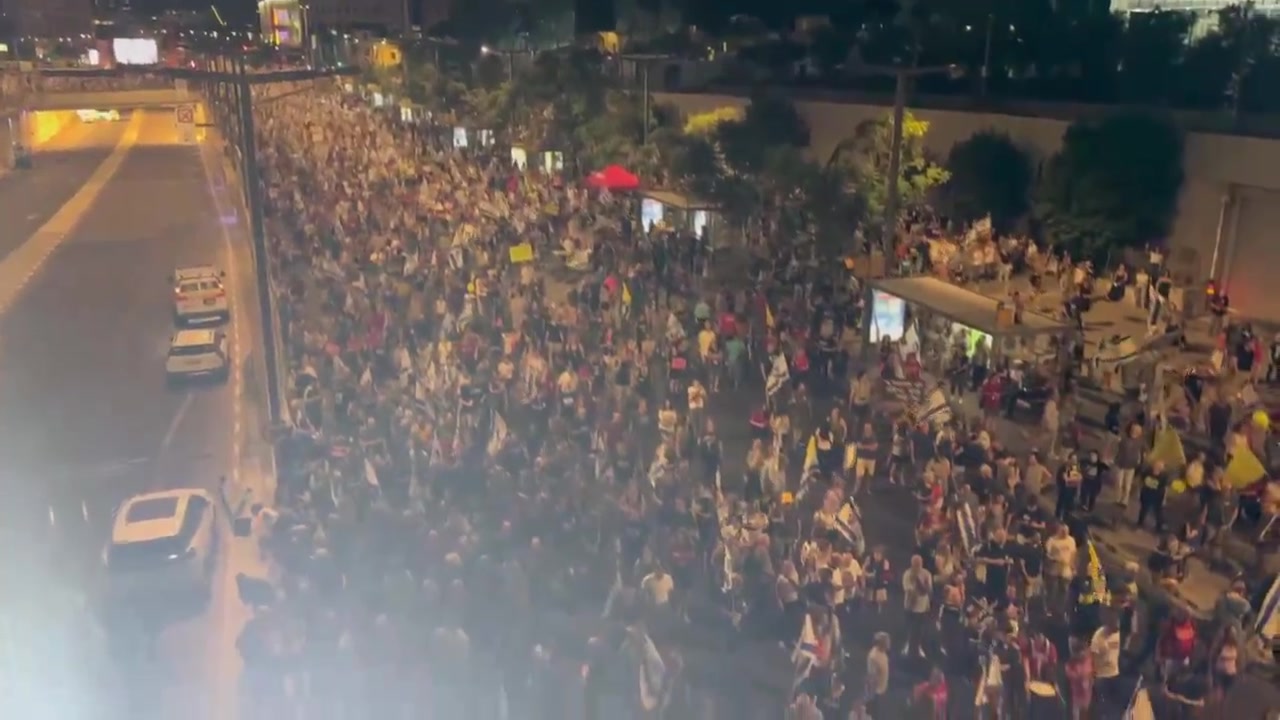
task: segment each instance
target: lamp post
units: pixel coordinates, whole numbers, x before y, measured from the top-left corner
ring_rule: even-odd
[[[271,284],[263,215],[261,169],[257,158],[253,87],[288,82],[352,74],[347,68],[318,71],[314,69],[259,73],[249,73],[241,56],[219,56],[206,59],[203,70],[172,70],[174,77],[203,83],[218,124],[231,136],[249,215],[257,298],[260,307],[267,380],[268,410],[273,423],[280,422],[284,416],[284,400],[280,395],[281,369],[277,343],[277,320]]]
[[[857,69],[858,74],[894,77],[896,82],[893,110],[893,119],[885,211],[883,219],[881,243],[886,255],[890,256],[894,249],[900,192],[901,158],[903,139],[903,126],[910,82],[915,78],[923,76],[945,74],[955,75],[962,71],[959,65],[952,64],[942,66],[922,67],[900,66],[860,65]]]
[[[524,51],[516,50],[493,48],[486,45],[481,47],[481,51],[483,55],[498,55],[505,56],[507,60],[507,71],[509,83],[514,81],[514,59],[517,55],[524,54]]]
[[[647,145],[650,131],[650,85],[649,81],[650,63],[657,61],[671,59],[672,55],[662,54],[645,54],[630,53],[618,55],[620,59],[632,61],[640,65],[642,69],[642,144]]]

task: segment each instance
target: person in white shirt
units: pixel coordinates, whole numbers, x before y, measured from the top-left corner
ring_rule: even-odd
[[[919,555],[913,555],[909,567],[903,574],[902,583],[904,594],[904,607],[907,619],[907,638],[902,651],[905,656],[913,651],[921,657],[925,657],[924,642],[930,614],[933,585],[933,577],[923,566],[923,558]]]
[[[1075,574],[1078,548],[1075,540],[1070,534],[1066,524],[1058,524],[1054,534],[1045,542],[1045,549],[1047,562],[1046,573],[1049,606],[1056,611],[1064,608],[1067,597],[1067,591]]]
[[[1098,695],[1112,702],[1125,702],[1121,697],[1123,689],[1120,685],[1120,666],[1121,636],[1115,617],[1105,619],[1104,624],[1094,634],[1090,642],[1090,651],[1093,661],[1094,673]]]
[[[659,566],[643,578],[641,586],[650,604],[655,607],[666,607],[669,603],[671,594],[674,589],[674,583],[672,577],[664,571],[663,567]]]
[[[873,645],[867,656],[865,682],[866,711],[873,717],[881,716],[884,703],[884,697],[888,690],[890,678],[890,661],[888,653],[891,646],[891,640],[888,633],[880,632],[874,636]]]

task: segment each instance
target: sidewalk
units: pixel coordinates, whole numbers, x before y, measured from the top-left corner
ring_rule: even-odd
[[[1098,508],[1089,520],[1091,535],[1104,564],[1119,569],[1132,562],[1139,566],[1138,580],[1141,590],[1163,597],[1201,619],[1211,618],[1217,599],[1229,589],[1231,578],[1243,568],[1258,566],[1257,549],[1251,538],[1238,533],[1230,533],[1222,546],[1228,562],[1239,565],[1229,571],[1212,567],[1197,556],[1188,561],[1186,578],[1172,593],[1158,586],[1145,566],[1147,559],[1156,547],[1157,538],[1151,530],[1135,528],[1136,510],[1131,502],[1127,512],[1118,506],[1114,488],[1106,486],[1099,500]],[[1114,303],[1105,301],[1096,302],[1085,316],[1086,342],[1095,347],[1099,340],[1116,335],[1129,335],[1140,342],[1146,335],[1145,312],[1124,301]],[[1083,382],[1078,397],[1077,418],[1090,430],[1082,440],[1084,450],[1101,447],[1103,419],[1107,404],[1121,398],[1118,394]],[[1212,343],[1207,320],[1192,321],[1187,329],[1191,351],[1163,350],[1163,361],[1179,369],[1207,360]],[[1033,449],[1034,428],[1001,418],[998,422],[996,434],[1012,450],[1021,454]],[[1166,508],[1169,529],[1175,528],[1190,510],[1182,499],[1171,497]],[[1031,307],[1042,312],[1056,312],[1062,302],[1062,295],[1055,291],[1041,296]],[[1008,297],[1000,283],[988,282],[969,287],[992,297]],[[1027,293],[1030,288],[1025,278],[1015,278],[1008,289]],[[1040,498],[1042,506],[1052,512],[1056,496],[1051,490]],[[976,398],[969,396],[962,403],[966,413],[977,414]],[[1193,434],[1183,436],[1184,443],[1193,447],[1204,442]]]

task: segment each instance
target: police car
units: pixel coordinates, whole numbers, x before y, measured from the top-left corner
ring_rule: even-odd
[[[216,516],[216,502],[206,490],[189,488],[142,494],[129,499],[118,509],[113,522],[110,541],[102,556],[114,591],[162,589],[208,593],[214,569],[219,532]]]
[[[194,266],[174,270],[174,312],[176,324],[183,325],[206,321],[224,321],[229,319],[229,302],[223,280],[226,274],[211,266]]]
[[[228,337],[221,329],[185,329],[179,331],[172,336],[165,366],[168,381],[175,382],[188,378],[209,377],[219,380],[226,380],[230,369]]]

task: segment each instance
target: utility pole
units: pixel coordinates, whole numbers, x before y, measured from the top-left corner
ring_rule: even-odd
[[[267,250],[264,222],[261,169],[258,161],[254,112],[253,87],[278,83],[355,74],[351,69],[307,70],[249,73],[241,57],[216,56],[205,61],[203,70],[172,70],[174,77],[203,83],[217,125],[222,128],[235,152],[245,203],[248,210],[254,264],[256,292],[261,319],[266,370],[268,409],[272,423],[281,422],[285,415],[284,400],[280,392],[281,377],[277,343],[275,304],[270,277],[270,258]]]
[[[911,81],[922,76],[945,74],[955,75],[961,71],[960,65],[952,65],[925,67],[861,65],[856,68],[857,74],[895,77],[896,83],[892,119],[891,145],[887,183],[887,195],[881,231],[881,245],[887,258],[892,257],[895,244],[900,197],[901,156],[903,141],[905,115]]]
[[[642,144],[647,146],[650,132],[650,102],[650,70],[652,62],[671,59],[672,55],[660,54],[635,54],[630,53],[618,55],[619,59],[630,61],[637,64],[641,70],[642,96]]]

